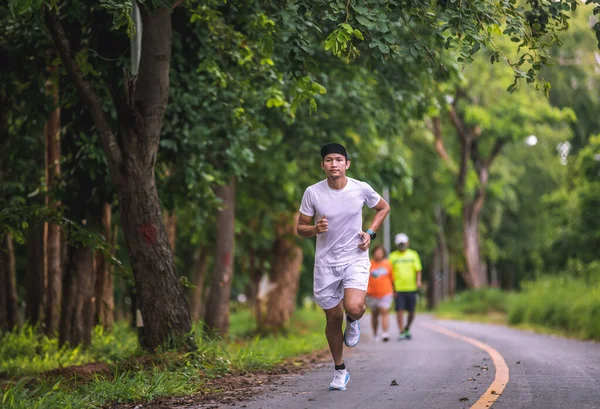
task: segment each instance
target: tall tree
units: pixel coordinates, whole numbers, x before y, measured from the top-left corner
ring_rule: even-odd
[[[49,70],[51,75],[46,84],[46,92],[50,96],[54,106],[48,117],[44,130],[46,153],[46,187],[50,194],[46,196],[46,205],[56,209],[61,204],[56,199],[56,195],[51,192],[57,187],[60,174],[60,136],[61,132],[58,77],[56,73],[56,66]],[[60,308],[62,288],[61,238],[61,233],[59,225],[55,223],[47,223],[46,247],[47,279],[45,315],[45,331],[48,335],[58,331],[60,318]]]
[[[450,172],[454,172],[456,196],[461,204],[463,239],[463,253],[466,266],[463,277],[468,286],[474,288],[486,287],[489,283],[487,271],[481,251],[480,220],[489,187],[491,168],[506,145],[518,141],[524,141],[527,136],[536,134],[536,129],[548,123],[553,123],[561,126],[572,118],[572,111],[553,108],[532,89],[526,87],[511,94],[506,93],[503,73],[507,69],[500,66],[484,67],[485,62],[478,61],[467,71],[468,79],[457,91],[447,106],[447,113],[458,143],[454,144],[456,152],[456,160],[452,159],[446,147],[442,129],[437,118],[433,128],[435,140],[434,145],[439,155],[445,162]],[[468,75],[473,70],[477,70],[478,76]],[[531,101],[537,101],[533,108]]]
[[[234,245],[234,229],[236,201],[235,196],[235,181],[233,177],[228,185],[216,187],[216,194],[222,201],[222,206],[217,215],[217,235],[215,264],[211,278],[211,282],[208,299],[206,300],[205,315],[205,329],[210,334],[219,334],[226,337],[229,329],[229,302],[233,277]]]
[[[96,322],[108,330],[112,329],[114,322],[114,289],[113,268],[112,264],[103,253],[98,251],[95,255],[96,272],[95,301],[96,302],[95,311],[97,319]],[[118,230],[113,228],[111,223],[112,215],[112,207],[110,203],[104,203],[101,207],[101,216],[102,234],[109,245],[110,243],[110,251],[114,256],[114,250],[116,243],[116,237]]]
[[[0,283],[1,287],[0,294],[0,330],[9,331],[16,327],[19,323],[19,317],[16,284],[16,276],[15,255],[12,237],[8,234],[4,234],[0,243]]]
[[[189,345],[187,335],[192,327],[185,296],[175,272],[173,257],[162,221],[161,210],[154,178],[154,167],[156,160],[163,117],[169,96],[169,76],[172,36],[170,7],[163,6],[154,8],[150,5],[141,7],[142,23],[142,36],[140,70],[137,77],[125,77],[125,95],[115,97],[118,104],[119,124],[119,133],[114,132],[97,92],[86,79],[71,50],[71,42],[66,33],[57,10],[47,5],[42,7],[45,21],[64,66],[80,97],[90,110],[101,140],[108,162],[112,180],[119,199],[121,225],[133,268],[139,305],[144,325],[142,346],[150,350],[166,344],[177,346]]]

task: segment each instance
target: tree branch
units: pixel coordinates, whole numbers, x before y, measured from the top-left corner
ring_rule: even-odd
[[[488,168],[490,167],[501,151],[505,143],[504,139],[499,138],[497,139],[496,139],[495,143],[489,156],[485,162],[485,166]]]
[[[80,97],[90,110],[96,126],[99,132],[103,147],[109,161],[112,164],[111,171],[122,164],[122,155],[113,132],[102,108],[98,97],[84,77],[77,64],[71,57],[71,51],[70,44],[58,16],[53,10],[48,7],[44,7],[43,11],[45,23],[49,30],[53,41],[69,76],[73,82],[77,90]]]
[[[455,108],[456,99],[449,110],[449,115],[459,137],[460,145],[461,146],[460,157],[459,172],[456,187],[457,193],[460,198],[464,199],[464,190],[468,168],[468,164],[471,154],[472,142],[473,142],[472,138]]]
[[[470,154],[471,158],[471,160],[478,175],[481,173],[482,169],[485,165],[486,164],[482,161],[480,153],[478,148],[478,144],[476,140],[473,140]]]
[[[432,119],[430,124],[428,124],[434,135],[435,139],[434,143],[434,147],[436,151],[442,159],[451,173],[455,175],[458,173],[457,166],[448,153],[445,146],[442,136],[441,123],[441,119],[438,115]]]
[[[452,122],[457,131],[460,138],[464,141],[471,138],[469,132],[464,123],[457,112],[455,108],[455,102],[449,110],[449,115]]]

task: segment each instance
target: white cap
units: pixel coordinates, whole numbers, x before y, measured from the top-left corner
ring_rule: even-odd
[[[409,239],[407,235],[403,233],[400,233],[395,236],[395,240],[394,241],[396,245],[398,245],[402,243],[408,243]]]

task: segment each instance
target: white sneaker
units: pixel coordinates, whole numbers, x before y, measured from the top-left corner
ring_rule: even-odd
[[[352,322],[348,322],[348,316],[346,316],[347,320],[346,327],[344,333],[344,342],[346,346],[351,347],[355,347],[358,343],[360,339],[360,328],[359,319]]]
[[[340,370],[335,370],[334,372],[332,381],[329,386],[329,390],[346,390],[346,386],[350,379],[349,372],[345,369]]]
[[[379,335],[375,335],[377,336],[374,336],[374,343],[379,343],[381,341],[381,337]]]
[[[390,338],[388,333],[383,333],[382,336],[382,341],[384,342],[388,342]]]

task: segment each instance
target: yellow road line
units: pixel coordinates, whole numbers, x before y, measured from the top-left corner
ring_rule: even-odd
[[[475,404],[471,406],[471,409],[489,409],[502,393],[506,385],[509,381],[509,369],[502,355],[495,349],[473,338],[461,335],[438,325],[426,323],[421,325],[428,328],[453,338],[458,339],[471,344],[485,351],[491,357],[495,367],[495,379],[486,391]]]

